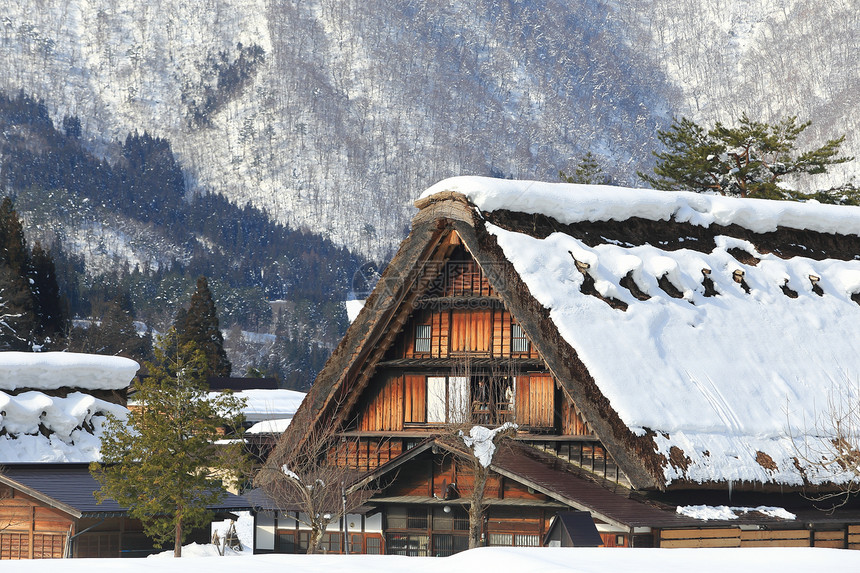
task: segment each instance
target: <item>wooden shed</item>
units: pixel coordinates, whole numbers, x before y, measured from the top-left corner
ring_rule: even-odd
[[[5,467],[0,474],[0,559],[32,559],[74,557],[142,557],[157,551],[151,540],[144,536],[141,522],[128,516],[127,510],[110,499],[98,504],[92,493],[100,488],[85,464],[14,464]],[[227,493],[223,502],[210,508],[223,516],[236,511],[251,510],[251,504],[243,498]],[[209,540],[208,527],[191,533],[190,540],[206,544]]]

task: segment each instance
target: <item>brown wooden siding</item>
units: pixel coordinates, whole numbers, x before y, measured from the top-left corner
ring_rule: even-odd
[[[404,423],[426,423],[426,377],[423,375],[404,375]]]
[[[740,547],[741,543],[739,528],[722,528],[700,529],[691,528],[678,530],[661,530],[660,535],[660,547],[667,548],[719,547]]]
[[[496,296],[481,268],[475,261],[470,261],[450,261],[446,263],[446,275],[443,296]]]
[[[379,379],[375,388],[371,389],[373,393],[366,408],[360,413],[358,428],[363,431],[399,431],[403,429],[404,413],[404,385],[403,376],[391,375]]]
[[[5,488],[4,499],[0,499],[0,524],[3,528],[0,532],[0,559],[31,559],[63,557],[66,536],[74,525],[74,521],[64,513],[42,506],[30,497],[10,488]]]
[[[370,437],[363,437],[359,439],[349,439],[334,444],[329,451],[329,456],[336,465],[365,471],[374,469],[394,459],[404,452],[403,440],[398,438]]]
[[[860,550],[860,525],[849,525],[847,529],[847,548],[849,549]]]
[[[452,353],[489,354],[491,346],[492,320],[492,313],[490,309],[466,310],[455,309],[451,311],[451,324],[450,347]]]
[[[818,547],[845,548],[846,531],[842,530],[826,531],[811,531],[804,529],[778,530],[741,530],[737,528],[696,528],[675,530],[664,530],[660,532],[660,547],[668,548],[715,547]]]
[[[567,400],[561,400],[561,424],[562,434],[576,436],[591,436],[593,433],[586,422],[582,418],[581,414],[573,403]]]
[[[503,358],[507,357],[540,359],[539,354],[529,340],[527,352],[512,352],[512,325],[516,323],[508,311],[499,306],[485,304],[478,308],[436,308],[418,309],[405,326],[389,358],[444,358],[465,354]],[[430,326],[431,332],[429,351],[417,352],[415,345],[416,331],[418,326]]]
[[[535,428],[553,428],[554,400],[554,384],[551,374],[531,374],[517,377],[516,410],[518,423],[526,427]]]
[[[817,547],[834,548],[841,549],[846,547],[846,532],[842,530],[837,530],[833,531],[815,531],[813,537],[813,546]]]

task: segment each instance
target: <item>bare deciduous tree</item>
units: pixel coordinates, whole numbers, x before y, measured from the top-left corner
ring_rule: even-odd
[[[299,446],[288,452],[275,450],[256,476],[256,483],[282,510],[298,510],[298,521],[311,529],[307,553],[316,553],[329,524],[336,523],[342,516],[360,506],[375,493],[369,484],[356,481],[362,472],[351,468],[334,454],[335,448],[346,448],[346,452],[359,450],[340,440],[332,424],[311,430]]]
[[[831,509],[846,504],[852,496],[860,492],[860,395],[860,388],[851,389],[844,385],[839,391],[831,391],[828,395],[828,407],[822,415],[814,421],[811,428],[805,428],[801,446],[797,446],[797,465],[806,483],[830,483],[835,486],[829,491],[820,491],[817,487],[814,493],[807,493],[806,496],[816,502],[826,502],[831,505],[826,509]],[[789,433],[797,444],[799,440],[789,420]]]

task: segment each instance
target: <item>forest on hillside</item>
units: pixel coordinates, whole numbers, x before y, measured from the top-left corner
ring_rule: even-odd
[[[277,376],[287,385],[305,387],[346,329],[344,306],[355,273],[366,261],[308,231],[293,230],[272,221],[268,214],[248,204],[239,207],[220,194],[187,194],[184,175],[167,140],[133,132],[101,158],[92,154],[81,135],[79,118],[66,116],[58,130],[42,101],[20,92],[13,96],[0,94],[0,186],[12,199],[25,222],[30,242],[38,241],[51,251],[71,318],[98,319],[108,301],[123,299],[125,310],[154,331],[164,331],[191,294],[198,276],[209,276],[223,329],[237,332],[230,343],[256,355],[238,363],[238,367]],[[241,338],[241,331],[270,334],[250,346]],[[281,301],[275,311],[269,301]]]

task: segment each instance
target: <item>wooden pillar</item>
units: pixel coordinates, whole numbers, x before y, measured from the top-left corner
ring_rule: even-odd
[[[34,544],[35,522],[35,506],[31,506],[29,510],[28,544],[28,559],[35,559],[34,552]],[[20,549],[19,552],[20,555]]]

